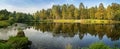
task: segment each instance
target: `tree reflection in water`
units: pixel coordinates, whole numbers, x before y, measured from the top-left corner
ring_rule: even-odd
[[[107,36],[108,39],[109,37],[112,41],[119,40],[120,36],[120,29],[119,31],[120,27],[119,24],[109,24],[111,25],[107,24],[81,24],[67,23],[35,23],[33,26],[33,27],[35,30],[39,30],[43,32],[43,33],[46,32],[50,32],[54,35],[52,36],[58,36],[69,37],[73,37],[77,34],[79,34],[79,37],[82,41],[83,37],[87,34],[91,34],[89,35],[93,36],[97,37],[97,35],[99,39],[102,40],[103,38],[103,36]]]

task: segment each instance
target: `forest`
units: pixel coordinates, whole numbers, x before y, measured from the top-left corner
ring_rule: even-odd
[[[23,13],[14,11],[13,13],[8,11],[5,9],[4,10],[0,10],[0,27],[6,27],[13,24],[14,23],[28,23],[33,20],[34,20],[33,16],[30,14]]]
[[[29,14],[31,13],[16,12],[18,11],[11,12],[5,9],[0,10],[0,28],[3,28],[3,30],[1,29],[3,32],[5,27],[9,26],[13,24],[15,24],[13,28],[12,32],[16,31],[18,28],[18,31],[16,37],[10,36],[8,40],[0,40],[0,49],[31,49],[29,48],[32,43],[32,41],[29,41],[29,37],[26,37],[24,31],[27,30],[26,32],[29,31],[28,34],[30,34],[30,38],[32,36],[32,37],[37,39],[36,37],[37,35],[39,41],[39,37],[42,37],[42,34],[43,33],[46,32],[48,32],[52,33],[52,37],[58,36],[63,34],[63,36],[68,37],[73,37],[78,34],[80,39],[82,40],[84,36],[89,37],[91,37],[85,34],[88,34],[94,36],[100,39],[101,41],[104,37],[104,35],[109,39],[111,39],[111,41],[119,40],[120,36],[119,30],[120,28],[119,26],[120,24],[116,25],[100,25],[87,25],[76,24],[70,23],[72,24],[62,23],[64,24],[56,23],[51,24],[47,23],[35,23],[38,22],[47,22],[51,20],[51,22],[55,20],[60,20],[59,23],[62,19],[62,21],[68,20],[67,21],[81,20],[84,19],[88,21],[87,23],[92,20],[97,21],[103,21],[102,23],[108,20],[112,20],[120,22],[120,4],[116,3],[113,3],[107,6],[104,6],[103,3],[101,3],[97,6],[88,7],[86,6],[82,3],[80,3],[78,8],[72,4],[55,5],[51,6],[53,7],[48,9],[44,9],[34,12],[36,13]],[[112,48],[108,46],[103,43],[94,43],[92,44],[86,48],[86,47],[82,49],[112,49]],[[19,26],[17,26],[17,23],[23,23],[27,24],[32,22],[36,22],[31,24],[34,24],[34,26],[32,26],[32,31],[39,31],[40,31],[41,34],[38,34],[39,32],[36,34],[35,34],[36,32],[33,32],[34,36],[33,37],[30,31],[31,27],[29,25],[28,29],[29,28],[28,30],[26,26],[25,28],[27,29],[21,29],[23,27],[22,25],[20,29]],[[65,49],[72,49],[72,46],[68,44],[68,46],[65,46]],[[120,49],[116,47],[120,45],[115,45],[115,48],[113,45],[113,49]],[[39,43],[41,44],[43,42],[39,42],[37,44],[39,47]],[[50,36],[49,35],[48,33],[47,35],[48,37],[46,39]],[[56,39],[54,38],[53,38],[50,40],[52,41],[52,39]],[[9,29],[6,30],[9,32]],[[56,37],[57,39],[58,41],[58,38]],[[90,39],[93,40],[93,39],[94,38]],[[52,44],[54,43],[50,42]],[[81,49],[83,47],[79,48]],[[11,31],[10,33],[12,34]],[[10,34],[5,34],[8,35]],[[47,34],[43,34],[44,35],[45,35]],[[41,39],[43,40],[44,38]],[[47,41],[49,42],[48,39]],[[105,41],[108,42],[110,41]],[[47,43],[46,41],[45,44]],[[16,27],[17,29],[15,29]],[[78,33],[79,31],[79,35]]]
[[[85,7],[83,3],[80,3],[79,8],[76,7],[72,4],[68,5],[70,4],[56,5],[52,5],[54,6],[50,9],[46,9],[48,10],[43,9],[39,11],[38,11],[35,13],[34,14],[35,19],[37,20],[52,19],[99,19],[114,20],[118,20],[120,19],[116,19],[120,17],[120,4],[115,3],[111,3],[113,4],[106,6],[108,7],[104,7],[103,3],[100,3],[99,6],[96,6],[88,8],[86,5]]]
[[[28,13],[16,12],[17,11],[11,12],[7,11],[6,9],[2,10],[0,10],[0,27],[5,27],[10,25],[14,23],[28,23],[32,21],[39,21],[48,20],[63,19],[61,20],[65,19],[69,19],[69,20],[73,19],[77,20],[84,19],[92,19],[107,20],[115,20],[119,21],[120,19],[120,4],[115,3],[111,3],[113,4],[106,6],[108,7],[104,7],[103,3],[100,3],[99,6],[96,6],[88,8],[86,5],[85,7],[83,3],[80,3],[79,8],[76,7],[72,4],[68,5],[70,4],[57,5],[53,5],[51,9],[43,9],[32,14]]]

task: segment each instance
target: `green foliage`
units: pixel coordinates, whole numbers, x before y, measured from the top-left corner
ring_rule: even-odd
[[[26,23],[30,22],[34,20],[33,16],[30,14],[23,13],[17,12],[12,12],[14,13],[10,12],[9,13],[6,9],[4,10],[0,10],[0,27],[5,27],[14,23]]]
[[[67,14],[68,17],[66,18],[70,19],[74,19],[74,13],[75,7],[72,3],[69,7],[68,5],[68,11],[67,9],[68,12],[68,16]]]
[[[104,8],[104,6],[101,2],[98,8],[97,6],[89,8],[85,7],[83,3],[80,3],[79,8],[76,7],[72,4],[68,5],[70,4],[56,5],[52,5],[54,6],[50,9],[46,9],[48,10],[43,9],[39,11],[38,11],[32,15],[30,14],[23,13],[14,11],[13,13],[6,10],[7,9],[3,10],[0,10],[0,27],[4,27],[5,25],[5,27],[14,23],[28,23],[32,21],[39,22],[43,21],[46,22],[46,21],[43,20],[51,20],[55,21],[52,19],[102,19],[107,20],[105,19],[114,20],[120,21],[120,4],[114,3],[113,3],[106,8]]]
[[[4,16],[2,13],[0,16],[0,20],[1,20],[5,17]]]
[[[14,20],[19,23],[24,23],[32,21],[33,19],[32,15],[23,13],[16,13],[15,16],[16,19]]]
[[[120,48],[116,47],[112,48],[115,49],[120,49]]]
[[[3,43],[0,43],[0,49],[24,49],[28,48],[28,38],[26,37],[19,37],[15,36],[17,37],[10,37],[7,42]]]
[[[10,45],[9,45],[5,43],[0,43],[0,49],[10,49]]]
[[[96,13],[95,14],[95,18],[100,19],[105,19],[106,15],[106,11],[102,3],[100,3],[99,8],[98,8]]]
[[[6,27],[10,25],[11,24],[7,21],[0,21],[0,27]]]
[[[7,16],[11,13],[9,12],[5,9],[4,10],[0,10],[0,20],[8,20],[9,17]]]
[[[62,19],[65,19],[67,15],[67,5],[65,3],[62,7]]]
[[[76,8],[74,5],[70,4],[71,5],[67,4],[63,4],[62,6],[58,5],[52,5],[54,6],[50,9],[46,10],[42,10],[38,11],[34,14],[36,16],[33,16],[37,19],[35,20],[40,20],[40,19],[44,20],[49,19],[102,19],[107,20],[107,19],[111,20],[115,19],[114,20],[118,19],[116,20],[120,20],[120,19],[119,19],[115,17],[120,15],[118,15],[120,11],[120,4],[114,3],[113,3],[106,8],[105,9],[103,3],[100,3],[98,8],[96,5],[95,7],[91,7],[89,8],[85,7],[83,3],[80,3],[79,8]]]
[[[87,17],[87,13],[88,15],[87,7],[86,9],[83,3],[80,3],[79,7],[80,13],[79,11],[80,17],[80,19],[86,19]]]
[[[53,17],[53,18],[58,19],[62,18],[61,17],[61,8],[60,10],[61,6],[59,5],[53,5],[52,9]]]
[[[98,43],[91,44],[89,47],[89,49],[112,49],[110,47],[101,42],[96,42]]]
[[[28,38],[24,37],[10,37],[7,43],[7,44],[11,45],[11,48],[14,49],[22,49],[27,47],[26,43],[27,45],[28,43]]]
[[[72,4],[68,5],[70,4],[63,4],[62,6],[58,5],[52,5],[54,6],[50,9],[45,10],[43,9],[39,11],[38,11],[32,15],[30,14],[23,13],[14,11],[13,13],[6,10],[7,9],[3,10],[0,10],[0,21],[9,20],[7,21],[11,24],[18,22],[16,23],[28,23],[32,21],[40,21],[48,19],[103,19],[116,20],[120,20],[120,16],[119,18],[120,14],[119,16],[120,10],[120,4],[114,3],[113,3],[106,8],[104,8],[104,6],[101,2],[98,8],[97,6],[89,8],[85,7],[83,3],[80,3],[79,8],[77,8]]]
[[[95,19],[95,15],[96,11],[97,11],[95,7],[91,7],[89,10],[89,16],[91,19]]]
[[[28,39],[29,38],[25,37],[25,35],[23,31],[19,31],[16,36],[13,37],[12,35],[8,40],[4,41],[1,40],[0,43],[0,49],[28,49],[28,45],[30,45],[31,44]]]
[[[79,17],[79,10],[76,8],[75,7],[74,14],[74,19],[78,19]]]
[[[114,20],[120,20],[120,12],[116,14],[114,18]]]

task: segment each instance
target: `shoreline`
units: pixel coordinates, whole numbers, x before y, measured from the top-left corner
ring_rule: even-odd
[[[120,21],[110,20],[105,20],[93,19],[79,19],[81,20],[68,19],[64,20],[66,19],[56,19],[58,20],[53,20],[53,22],[58,23],[75,23],[88,24],[109,24],[120,23]]]

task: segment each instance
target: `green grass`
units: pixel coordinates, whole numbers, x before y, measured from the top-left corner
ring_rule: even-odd
[[[53,22],[58,23],[74,23],[76,21],[72,19],[60,19],[58,20],[53,20]]]
[[[10,45],[9,45],[5,43],[0,43],[0,49],[10,49]]]
[[[7,42],[2,43],[1,41],[0,44],[0,49],[24,49],[28,47],[27,43],[28,45],[28,38],[26,37],[20,37],[14,36],[16,37],[10,37]]]
[[[75,23],[88,24],[111,24],[115,22],[116,21],[110,20],[105,20],[93,19],[82,19],[78,20],[70,19],[56,19],[58,20],[53,20],[53,22],[58,23]]]
[[[26,37],[10,37],[7,43],[7,44],[11,45],[11,47],[15,49],[19,48],[23,49],[25,47],[27,47],[26,43],[27,45],[28,42],[28,38]]]
[[[86,24],[110,24],[114,22],[111,20],[104,20],[92,19],[85,19],[81,20],[81,23]]]
[[[16,36],[13,37],[12,35],[8,40],[4,41],[1,40],[0,43],[0,49],[27,49],[29,47],[27,46],[31,44],[31,42],[27,39],[29,38],[25,37],[24,32],[22,30],[18,32]]]

